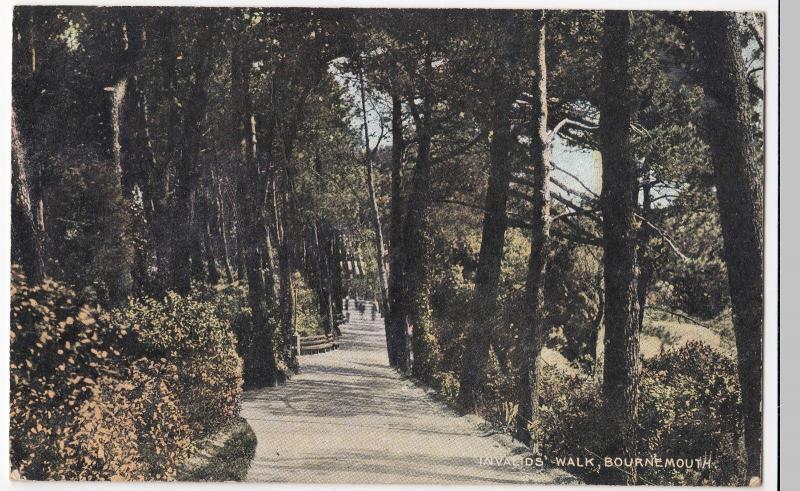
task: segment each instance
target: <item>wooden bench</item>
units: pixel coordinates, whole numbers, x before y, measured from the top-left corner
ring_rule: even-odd
[[[294,344],[296,352],[301,355],[306,354],[315,354],[330,351],[338,348],[339,344],[337,338],[332,334],[323,335],[319,335],[303,337],[294,336]]]

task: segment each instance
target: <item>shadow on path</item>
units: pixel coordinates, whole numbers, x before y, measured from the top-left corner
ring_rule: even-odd
[[[568,481],[572,477],[557,470],[507,466],[481,465],[480,458],[513,458],[512,449],[481,433],[470,417],[460,417],[431,398],[388,366],[383,321],[350,309],[350,322],[343,324],[339,350],[300,357],[301,372],[281,387],[245,392],[242,412],[258,438],[255,457],[248,474],[248,481],[315,483],[551,483]]]

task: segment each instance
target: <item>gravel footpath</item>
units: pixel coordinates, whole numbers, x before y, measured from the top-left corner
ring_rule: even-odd
[[[476,416],[460,416],[435,399],[424,389],[405,379],[388,366],[382,319],[372,320],[369,313],[363,315],[351,308],[351,322],[342,327],[341,349],[327,353],[302,356],[300,360],[302,371],[282,387],[245,392],[241,414],[255,431],[258,442],[255,456],[246,479],[250,481],[305,483],[470,483],[576,483],[575,478],[559,470],[519,465],[526,450],[505,436],[492,433]],[[480,463],[491,459],[492,464]]]

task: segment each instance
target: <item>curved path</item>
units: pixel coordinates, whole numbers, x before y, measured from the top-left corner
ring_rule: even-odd
[[[459,416],[388,366],[382,319],[372,320],[369,313],[363,315],[351,308],[351,322],[343,326],[340,350],[301,357],[302,372],[281,387],[246,392],[244,396],[242,415],[252,427],[258,439],[256,453],[247,477],[251,481],[313,483],[570,483],[574,478],[558,470],[513,465],[523,448],[512,444],[510,439],[481,429],[480,420],[473,416]],[[501,460],[505,465],[482,465],[480,458]]]

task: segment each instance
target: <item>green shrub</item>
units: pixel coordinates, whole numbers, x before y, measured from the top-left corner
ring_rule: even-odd
[[[237,281],[231,284],[218,285],[210,288],[201,295],[200,299],[214,303],[217,318],[228,322],[237,340],[236,347],[238,353],[243,359],[247,354],[247,350],[250,345],[252,330],[252,312],[248,302],[248,289],[246,283]]]
[[[712,468],[699,471],[652,469],[651,480],[681,484],[706,485],[739,485],[744,477],[739,470],[745,468],[742,437],[743,424],[735,360],[702,343],[691,342],[681,348],[667,351],[659,356],[644,362],[640,394],[639,423],[642,429],[642,451],[669,456],[712,457]]]
[[[133,480],[146,479],[175,480],[178,464],[186,458],[192,449],[191,431],[176,400],[169,389],[169,382],[177,377],[176,366],[165,363],[159,363],[143,358],[134,362],[127,371],[128,379],[122,382],[112,377],[102,376],[90,388],[90,396],[78,410],[76,430],[65,443],[72,448],[78,448],[80,454],[87,455],[79,473],[72,475],[65,473],[67,479],[89,479],[100,478]]]
[[[145,299],[130,302],[128,307],[114,312],[114,322],[122,328],[132,330],[138,343],[138,347],[149,359],[164,358],[177,367],[177,378],[169,383],[190,426],[199,434],[205,434],[215,430],[238,414],[242,387],[242,361],[236,351],[236,338],[228,322],[218,317],[216,306],[210,302],[200,300],[192,295],[184,297],[170,291],[163,300]]]
[[[61,284],[49,279],[36,286],[27,285],[23,276],[15,268],[12,273],[10,370],[11,380],[10,445],[11,464],[21,477],[29,479],[169,479],[174,477],[177,464],[190,451],[189,429],[168,385],[177,375],[175,366],[162,360],[135,359],[123,348],[131,343],[130,331],[112,327],[109,314],[96,307],[92,298],[82,298]]]
[[[296,331],[301,336],[309,336],[323,333],[322,320],[320,316],[319,303],[317,292],[310,288],[300,273],[295,272],[292,281],[295,297]]]
[[[438,346],[441,351],[440,362],[442,371],[458,374],[461,372],[461,359],[463,350],[466,343],[467,329],[470,325],[473,310],[470,305],[473,295],[474,285],[464,277],[463,267],[459,265],[454,265],[439,272],[434,278],[435,283],[431,289],[431,295],[430,300],[433,318],[431,329]]]
[[[434,374],[433,387],[442,394],[442,395],[448,403],[455,404],[457,400],[460,385],[458,375],[452,372],[442,371]]]
[[[539,444],[541,452],[548,457],[591,457],[595,455],[605,456],[606,447],[605,442],[602,401],[599,385],[593,379],[578,375],[567,375],[553,367],[543,365],[540,372],[541,377],[538,416],[531,426],[532,433]],[[593,476],[583,476],[590,483]]]
[[[53,211],[48,220],[48,232],[50,236],[60,238],[51,242],[52,261],[50,267],[52,274],[80,290],[89,286],[96,291],[102,305],[121,306],[132,292],[133,280],[131,273],[134,257],[131,209],[121,190],[112,166],[92,153],[81,150],[80,152],[68,151],[66,155],[57,158],[51,165],[64,170],[53,174],[52,191],[47,195],[48,209]]]
[[[665,225],[688,259],[682,259],[673,254],[664,254],[665,261],[659,276],[665,280],[659,285],[660,295],[673,310],[679,310],[693,316],[708,319],[716,317],[730,306],[727,275],[727,271],[723,258],[723,241],[721,236],[718,213],[710,211],[716,208],[712,193],[702,192],[703,200],[711,199],[712,203],[692,203],[692,193],[682,196],[676,206],[687,207],[684,212],[666,221]],[[688,198],[688,203],[681,203]]]
[[[648,467],[638,469],[638,477],[642,483],[681,485],[740,485],[742,480],[741,469],[745,469],[742,439],[742,417],[734,360],[702,343],[692,342],[678,349],[667,351],[643,363],[639,391],[638,432],[636,451],[639,456],[704,458],[710,456],[713,464],[707,469],[683,469]],[[539,414],[532,427],[541,440],[543,453],[549,456],[605,456],[607,451],[603,429],[605,425],[600,387],[594,380],[581,376],[566,376],[554,369],[544,368]],[[587,470],[584,479],[591,483],[595,475]]]
[[[589,247],[569,247],[562,243],[562,247],[554,247],[554,253],[548,268],[545,290],[545,305],[549,335],[546,340],[547,346],[558,351],[571,362],[575,362],[587,370],[591,369],[594,357],[596,333],[599,327],[598,310],[602,307],[599,301],[601,268],[595,252]]]

